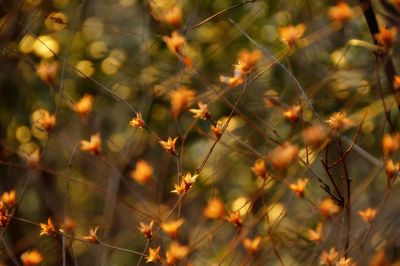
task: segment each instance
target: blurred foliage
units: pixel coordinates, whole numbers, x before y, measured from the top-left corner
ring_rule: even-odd
[[[399,127],[398,111],[378,53],[386,49],[398,70],[400,42],[396,38],[390,48],[375,46],[359,1],[346,1],[352,11],[347,19],[332,15],[336,1],[274,1],[204,0],[200,1],[134,0],[51,0],[0,1],[2,16],[0,20],[1,57],[0,72],[0,174],[2,191],[16,190],[17,200],[9,221],[2,229],[0,258],[4,265],[19,264],[21,253],[35,249],[43,254],[43,265],[74,265],[130,265],[148,260],[149,249],[161,246],[160,255],[164,264],[178,249],[183,254],[179,264],[203,265],[318,265],[321,253],[333,247],[360,265],[388,261],[399,262],[399,189],[396,181],[388,187],[385,166],[389,160],[398,161],[398,147],[386,155],[382,150],[382,139],[386,132],[395,137]],[[374,1],[373,6],[380,25],[395,29],[399,19],[399,1]],[[238,56],[245,51],[261,51],[262,55],[245,75],[237,75]],[[69,236],[74,235],[78,240],[40,235],[40,223],[46,223],[48,217]],[[180,197],[171,192],[187,172],[199,175],[185,195]],[[177,236],[171,237],[159,228],[163,223],[180,218],[184,219]],[[186,39],[182,49],[171,50],[165,38],[177,31]],[[290,25],[304,25],[304,35],[296,31],[293,43],[282,37],[282,29]],[[189,109],[198,109],[198,102],[207,104],[211,119],[195,119]],[[369,207],[377,209],[379,213],[373,223],[365,223],[357,213]],[[148,245],[138,226],[155,221],[152,241]],[[177,157],[163,149],[158,142],[177,137]],[[257,159],[266,160],[266,179],[255,176],[253,166]],[[219,142],[210,129],[219,119],[227,127]],[[322,239],[311,239],[309,231],[322,222]],[[81,240],[97,226],[99,243]],[[128,126],[139,112],[146,125],[142,128]],[[64,228],[69,216],[77,226],[70,235]],[[259,236],[261,243],[252,254],[249,241]],[[193,92],[182,93],[174,103],[172,94],[182,87]],[[235,223],[230,211],[238,211],[243,224]],[[321,202],[331,196],[342,208],[329,201],[325,210]],[[347,120],[332,121],[335,112],[341,112]],[[216,198],[215,209],[204,211],[209,201]],[[301,192],[299,178],[307,178],[305,191]],[[381,98],[390,112],[391,128]],[[323,163],[331,164],[338,160],[328,173]],[[180,101],[179,113],[170,109]],[[294,145],[291,151],[279,149],[289,145]],[[86,152],[82,147],[82,140],[88,141]],[[319,125],[315,132],[304,130]],[[346,195],[350,183],[351,201]],[[101,140],[91,139],[97,132]],[[333,123],[344,123],[334,129]],[[350,219],[350,232],[345,228]]]

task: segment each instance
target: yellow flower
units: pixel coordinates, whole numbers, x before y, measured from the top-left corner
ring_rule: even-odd
[[[160,227],[161,227],[162,230],[172,238],[176,238],[178,233],[178,229],[183,225],[184,221],[184,219],[180,219],[172,221],[161,223]]]
[[[95,155],[99,154],[101,151],[101,142],[102,144],[101,138],[99,133],[95,133],[97,134],[91,135],[90,140],[91,141],[81,140],[80,143],[80,147],[81,151],[86,151],[90,152]]]
[[[367,209],[363,211],[359,211],[358,213],[359,215],[365,222],[370,224],[375,218],[377,213],[377,210],[372,208],[367,208]]]
[[[262,237],[259,236],[253,239],[245,238],[242,243],[245,248],[250,255],[254,255],[258,253],[259,249],[259,244],[261,243]]]
[[[306,29],[305,25],[303,24],[299,24],[295,26],[291,25],[279,28],[278,31],[279,38],[280,38],[282,42],[286,43],[288,46],[293,47],[297,41],[297,40],[303,36]]]
[[[164,140],[159,141],[159,143],[162,147],[163,148],[169,153],[176,156],[177,155],[176,151],[176,147],[175,147],[178,137],[176,137],[173,139],[170,137],[168,137],[167,141],[162,141]]]
[[[89,235],[87,236],[82,237],[83,240],[93,243],[98,243],[99,241],[97,236],[97,232],[99,228],[98,226],[93,229],[90,229],[89,231]]]
[[[203,212],[205,217],[211,219],[218,219],[222,217],[223,217],[225,210],[224,204],[220,199],[216,198],[213,198],[209,200]]]
[[[41,229],[40,236],[45,235],[51,236],[55,236],[57,233],[55,228],[52,222],[51,218],[48,218],[47,224],[41,223],[40,224]]]
[[[93,95],[89,94],[85,94],[77,103],[75,103],[74,107],[75,113],[76,111],[79,115],[84,116],[88,115],[92,110],[93,106]]]
[[[293,183],[289,185],[289,188],[299,197],[304,197],[304,194],[305,188],[308,182],[308,179],[306,178],[299,178],[296,184]]]
[[[141,232],[147,239],[151,240],[153,235],[153,230],[152,230],[154,223],[154,221],[152,221],[148,224],[146,224],[142,222],[140,222],[140,227],[138,227]]]
[[[199,109],[189,109],[190,112],[194,114],[194,118],[198,118],[204,120],[209,120],[211,117],[210,112],[209,112],[207,104],[202,103],[204,102],[199,102],[198,105]]]
[[[130,126],[133,127],[145,128],[146,125],[143,119],[142,118],[142,114],[138,112],[137,114],[136,112],[136,118],[133,118],[129,123]]]
[[[35,250],[30,250],[32,251],[27,251],[22,254],[20,258],[21,258],[22,264],[24,266],[34,266],[38,265],[42,262],[44,258],[42,254],[39,251]]]
[[[153,172],[154,172],[153,168],[150,164],[143,160],[139,160],[136,164],[135,170],[131,171],[130,175],[132,179],[139,183],[140,184],[144,185],[146,184],[150,184],[152,181]]]
[[[161,259],[160,255],[159,257],[160,246],[156,247],[158,248],[152,249],[154,248],[149,248],[149,254],[146,258],[146,263],[155,262],[159,262]]]

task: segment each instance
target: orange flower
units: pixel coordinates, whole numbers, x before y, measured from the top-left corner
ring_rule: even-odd
[[[369,266],[387,266],[391,265],[388,259],[389,258],[386,258],[385,252],[382,248],[381,250],[378,250],[375,254],[370,260],[369,262]]]
[[[259,236],[253,239],[245,238],[242,243],[243,243],[243,245],[246,250],[250,255],[254,255],[258,253],[259,251],[259,245],[261,242],[262,238],[263,237]]]
[[[225,211],[224,204],[220,199],[216,198],[213,198],[209,200],[203,212],[205,217],[211,219],[218,219],[222,217],[223,217]]]
[[[175,5],[175,6],[168,10],[162,18],[164,22],[174,27],[177,27],[181,25],[182,21],[182,10],[181,6],[177,5]]]
[[[335,262],[337,257],[338,257],[338,253],[334,247],[333,247],[328,251],[330,252],[324,251],[322,252],[320,258],[320,264],[322,265],[331,266],[335,265],[334,262]]]
[[[157,248],[153,249],[154,248],[149,248],[149,254],[146,258],[146,263],[152,262],[156,263],[154,262],[160,262],[161,258],[159,255],[160,247],[159,245]]]
[[[182,55],[182,49],[186,42],[185,37],[184,37],[176,31],[173,31],[171,35],[172,36],[165,36],[162,38],[163,40],[166,44],[169,50],[174,54],[178,55]]]
[[[337,263],[336,262],[336,266],[352,266],[353,264],[352,265],[352,260],[351,258],[341,257]]]
[[[380,32],[374,35],[375,38],[379,45],[380,45],[388,49],[392,47],[397,34],[396,28],[394,27],[390,28],[386,27],[381,27],[380,30]]]
[[[283,116],[287,119],[292,122],[296,122],[298,120],[300,112],[301,112],[301,107],[300,105],[296,105],[289,108],[285,111],[283,112]]]
[[[241,218],[240,212],[238,211],[232,212],[234,211],[229,211],[227,216],[225,218],[228,222],[239,228],[241,228],[243,225]]]
[[[175,241],[171,243],[167,251],[166,252],[166,261],[167,265],[172,265],[176,264],[177,261],[182,260],[185,258],[186,258],[190,251],[189,247],[180,245],[178,242]]]
[[[141,232],[147,239],[151,240],[153,235],[153,230],[152,230],[154,223],[154,221],[152,221],[148,224],[146,224],[142,222],[140,222],[140,227],[138,227]]]
[[[318,223],[316,229],[308,229],[307,232],[308,239],[312,241],[318,242],[322,242],[322,230],[323,226],[322,223]]]
[[[327,130],[321,125],[319,124],[315,125],[305,128],[302,133],[303,134],[304,142],[308,145],[310,145],[314,147],[317,147],[324,143],[328,138]]]
[[[292,184],[289,185],[289,188],[299,197],[304,197],[304,194],[305,188],[308,182],[308,179],[306,178],[300,178],[297,180],[297,184],[292,183]]]
[[[278,32],[279,38],[280,38],[282,42],[286,43],[288,46],[293,47],[299,38],[300,38],[304,35],[306,28],[304,24],[299,24],[295,26],[291,25],[284,27],[279,28]]]
[[[34,266],[38,265],[43,261],[44,257],[39,251],[35,250],[30,250],[32,251],[27,251],[22,254],[20,258],[21,258],[22,264],[24,266]]]
[[[133,127],[138,127],[142,129],[145,128],[146,125],[143,119],[142,120],[142,116],[140,112],[136,113],[136,118],[133,118],[129,123],[130,126]]]
[[[41,118],[37,121],[46,131],[50,131],[55,127],[56,123],[56,117],[53,113],[53,115],[50,115],[47,111],[43,111],[43,114]]]
[[[393,80],[393,86],[395,90],[400,90],[400,75],[396,75]]]
[[[266,179],[267,175],[266,166],[265,160],[259,159],[258,158],[255,162],[253,167],[251,167],[252,172],[258,177],[261,177],[262,179]]]
[[[183,225],[184,221],[184,219],[180,219],[172,221],[161,223],[161,225],[160,226],[163,231],[172,238],[176,238],[178,233],[178,229]]]
[[[273,151],[269,153],[268,158],[272,165],[277,168],[282,170],[286,168],[289,164],[295,160],[298,154],[298,150],[297,146],[286,142],[286,143],[282,144],[282,146],[277,146]]]
[[[175,189],[176,190],[170,191],[179,195],[184,195],[192,186],[195,182],[198,176],[197,174],[192,176],[191,173],[187,173],[186,175],[182,177],[182,179],[180,185],[175,184]]]
[[[336,214],[340,211],[340,207],[336,205],[332,199],[330,198],[325,198],[319,205],[319,211],[321,215],[325,217],[329,217]]]
[[[194,116],[192,117],[204,120],[209,120],[211,117],[210,112],[209,112],[207,104],[202,103],[204,102],[199,102],[198,105],[199,109],[189,109],[190,112],[194,114]]]
[[[90,140],[91,141],[81,140],[80,143],[80,147],[81,151],[86,151],[90,152],[95,155],[99,154],[101,151],[101,145],[102,143],[101,138],[99,133],[95,133],[97,134],[91,135]]]
[[[146,184],[150,184],[152,181],[153,172],[153,168],[150,164],[143,160],[138,160],[136,164],[135,170],[131,171],[130,175],[133,180],[134,180],[140,184],[144,185]]]
[[[230,77],[221,75],[219,78],[220,82],[221,82],[230,86],[231,87],[235,87],[243,83],[244,81],[241,75]]]
[[[10,218],[10,214],[9,216],[8,211],[5,207],[3,202],[0,202],[0,227],[5,227],[7,225]]]
[[[52,222],[51,218],[48,218],[47,224],[41,223],[40,224],[41,229],[40,236],[45,235],[51,236],[55,236],[57,233],[57,232]]]
[[[84,116],[88,115],[92,110],[93,106],[93,95],[89,94],[85,94],[74,106],[74,111],[78,113],[79,115]]]
[[[8,208],[13,208],[16,202],[16,192],[15,190],[11,190],[8,192],[4,192],[1,197],[1,202],[2,202],[8,206]]]
[[[392,154],[394,152],[399,149],[400,141],[399,133],[395,132],[392,137],[390,134],[385,134],[382,140],[382,147],[385,158],[388,155]]]
[[[367,208],[367,209],[363,211],[359,211],[358,213],[359,215],[365,222],[370,224],[375,218],[377,213],[377,210],[372,208]]]
[[[221,137],[223,133],[223,128],[222,123],[219,119],[214,127],[212,124],[210,127],[210,128],[214,135],[217,139],[221,139],[219,138]]]
[[[336,131],[339,131],[346,127],[353,125],[353,121],[352,121],[348,118],[347,118],[345,113],[337,112],[336,112],[326,121],[331,128]]]
[[[399,12],[400,10],[400,0],[389,0],[390,3],[395,6],[395,7]]]
[[[195,91],[188,89],[185,87],[181,87],[169,93],[170,98],[172,113],[175,118],[179,116],[183,109],[187,107],[194,97],[195,95]]]
[[[32,152],[32,153],[24,155],[26,162],[28,166],[34,168],[38,166],[39,165],[40,157],[40,152],[39,147]]]
[[[339,23],[342,24],[350,20],[353,15],[353,11],[352,11],[351,7],[348,6],[346,2],[342,1],[340,1],[334,6],[329,9],[328,14],[328,15],[330,19]]]
[[[392,161],[391,159],[386,162],[386,175],[388,179],[389,183],[392,183],[397,176],[399,172],[400,168],[399,163],[394,164],[393,159]]]
[[[83,240],[96,244],[96,243],[100,243],[99,242],[97,235],[97,232],[99,228],[97,225],[94,229],[90,229],[89,231],[89,235],[87,236],[82,237]]]
[[[37,74],[40,78],[42,80],[48,84],[54,84],[54,80],[59,68],[59,64],[57,61],[51,62],[46,61],[42,60],[37,68]]]
[[[70,217],[67,216],[65,219],[63,224],[62,227],[63,232],[68,233],[66,234],[71,234],[75,231],[76,225],[76,224],[75,220]]]
[[[186,192],[186,186],[184,182],[179,183],[181,184],[174,184],[174,188],[176,188],[170,192],[175,193],[178,194],[176,195],[183,196]]]
[[[245,50],[240,51],[238,55],[238,63],[235,67],[235,71],[240,71],[240,75],[244,75],[250,72],[251,72],[263,55],[261,50],[255,50],[251,52],[247,51],[249,50],[243,49]]]
[[[163,148],[169,153],[176,156],[177,155],[176,151],[176,147],[175,147],[178,137],[176,137],[172,140],[169,136],[167,141],[159,141],[159,143],[162,147]]]

